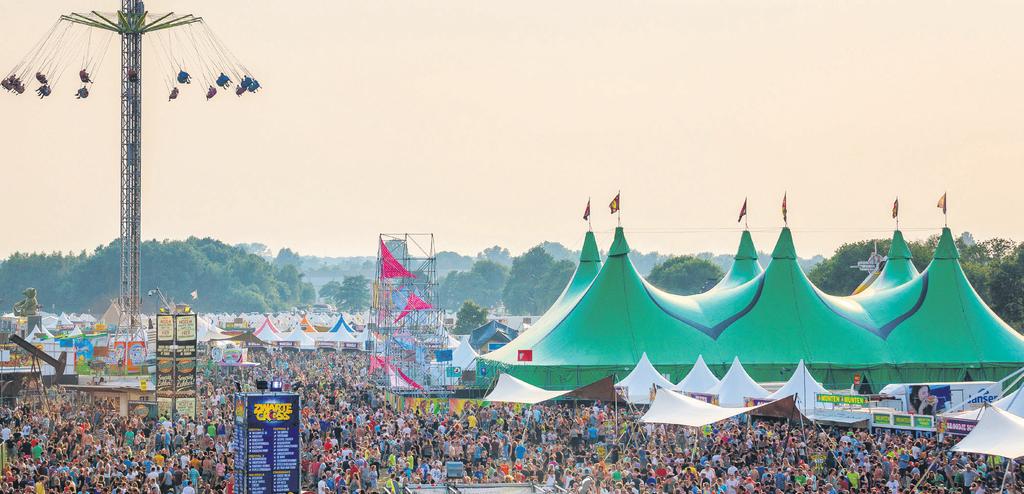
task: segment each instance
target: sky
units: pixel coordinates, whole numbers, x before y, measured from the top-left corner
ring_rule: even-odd
[[[323,256],[374,255],[379,232],[433,232],[438,249],[472,254],[497,243],[518,252],[547,239],[577,247],[587,226],[580,216],[589,197],[593,202],[593,227],[605,248],[617,221],[606,205],[619,190],[622,195],[622,221],[634,249],[667,253],[731,252],[738,239],[737,212],[749,197],[750,226],[759,249],[770,250],[781,226],[780,199],[788,193],[789,218],[799,255],[828,254],[845,242],[890,234],[892,199],[900,197],[902,227],[910,240],[935,234],[944,222],[935,201],[948,190],[950,227],[981,239],[998,236],[1024,240],[1021,183],[1024,178],[1023,2],[997,1],[647,0],[477,1],[337,0],[227,2],[150,0],[147,9],[199,14],[265,86],[260,93],[239,98],[225,93],[206,103],[199,83],[183,89],[180,99],[169,103],[162,77],[177,71],[144,52],[143,239],[212,236],[230,243],[257,242]],[[0,93],[0,133],[9,233],[0,237],[0,256],[17,251],[89,250],[118,236],[118,45],[112,45],[88,100],[75,101],[74,66],[47,100]],[[15,66],[63,11],[114,10],[119,3],[110,0],[0,1],[0,71]]]

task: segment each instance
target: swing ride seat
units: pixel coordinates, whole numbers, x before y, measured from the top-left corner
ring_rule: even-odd
[[[217,89],[215,87],[211,86],[210,86],[208,91],[206,95],[206,99],[209,100],[213,98],[217,93]]]
[[[79,75],[80,79],[83,84],[87,84],[92,82],[90,76],[90,74],[85,70],[87,69],[84,69],[80,70]]]
[[[229,77],[222,72],[216,80],[216,85],[222,88],[226,88],[230,84],[231,80]]]
[[[178,97],[179,91],[180,90],[176,87],[171,90],[171,91],[169,95],[169,101],[174,100]]]
[[[249,92],[254,93],[261,87],[258,81],[254,79],[253,79],[248,89]]]
[[[40,97],[40,99],[50,96],[52,92],[51,88],[47,85],[43,85],[38,88],[36,92]]]
[[[183,84],[190,84],[191,80],[191,78],[190,74],[184,71],[180,71],[177,76],[177,82]]]
[[[83,87],[79,89],[76,93],[76,99],[84,99],[88,98],[89,94],[89,92],[87,88],[83,86]]]
[[[239,97],[245,93],[246,92],[246,88],[241,86],[238,86],[235,91],[236,96],[240,96]]]

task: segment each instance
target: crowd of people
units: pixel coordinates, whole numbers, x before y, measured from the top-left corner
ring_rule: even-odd
[[[459,483],[530,483],[548,491],[596,494],[782,494],[816,492],[828,494],[894,494],[914,492],[980,494],[1000,491],[1020,493],[1024,485],[1020,465],[999,458],[951,452],[955,439],[885,430],[873,431],[820,427],[808,421],[793,423],[779,419],[736,419],[700,429],[639,423],[640,409],[592,402],[563,402],[535,406],[471,403],[459,411],[401,410],[389,403],[369,372],[365,353],[285,352],[250,354],[261,365],[247,370],[203,366],[198,382],[200,416],[176,420],[118,415],[116,404],[54,389],[48,399],[28,399],[0,408],[0,466],[0,493],[233,494],[241,488],[234,469],[232,396],[238,389],[253,390],[256,380],[280,380],[300,395],[303,487],[317,494],[348,493],[397,493],[417,484],[448,483],[447,461],[463,462],[465,475]]]

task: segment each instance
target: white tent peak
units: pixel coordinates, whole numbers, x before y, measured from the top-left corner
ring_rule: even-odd
[[[672,389],[674,384],[658,373],[644,351],[639,361],[631,372],[614,386],[621,388],[626,388],[628,401],[632,403],[637,403],[646,404],[651,402],[650,391],[653,385],[659,388],[665,388]]]
[[[494,387],[483,399],[484,401],[529,404],[534,404],[556,398],[570,392],[568,391],[551,391],[529,384],[510,375],[504,374],[500,374]]]
[[[718,385],[713,388],[710,393],[718,395],[720,405],[730,407],[742,407],[745,403],[745,398],[766,398],[770,393],[754,381],[747,373],[740,362],[739,358],[735,357],[733,362],[729,369]]]
[[[787,397],[787,396],[796,395],[796,403],[798,408],[805,409],[813,408],[816,395],[827,393],[827,391],[819,382],[815,380],[806,367],[803,359],[801,359],[789,380],[779,389],[772,393],[768,398],[775,400]]]
[[[469,369],[479,355],[472,347],[467,340],[463,340],[452,352],[452,365],[460,368],[464,370]]]
[[[687,374],[673,389],[677,391],[699,393],[706,393],[719,383],[720,381],[710,370],[702,356],[698,355],[697,361]]]

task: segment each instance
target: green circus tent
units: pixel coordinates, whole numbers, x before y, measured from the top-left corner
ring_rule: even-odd
[[[568,389],[611,375],[626,376],[645,351],[656,368],[674,381],[685,375],[700,354],[721,375],[737,355],[751,376],[760,381],[784,381],[802,358],[827,388],[848,387],[857,373],[876,387],[886,383],[961,380],[968,371],[974,378],[996,379],[1024,365],[1024,338],[999,319],[979,298],[962,272],[950,230],[944,228],[932,264],[920,275],[913,267],[909,249],[898,230],[894,235],[888,263],[870,289],[850,297],[831,296],[815,288],[798,264],[791,231],[783,228],[766,269],[761,270],[749,232],[743,232],[732,270],[710,291],[692,296],[673,295],[657,289],[641,277],[629,259],[630,248],[622,229],[617,227],[606,261],[601,266],[592,234],[587,234],[579,267],[561,297],[531,329],[502,348],[479,358],[478,374],[487,378],[503,371],[542,387]],[[527,361],[520,350],[532,350]]]

